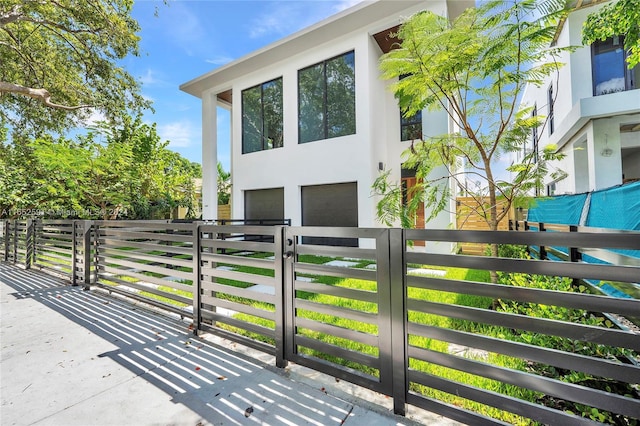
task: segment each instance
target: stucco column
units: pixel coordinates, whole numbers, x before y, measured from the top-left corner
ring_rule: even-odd
[[[607,188],[618,185],[622,183],[622,163],[619,122],[615,119],[600,119],[595,121],[593,126],[594,148],[594,169],[593,167],[594,188],[598,190]]]
[[[202,172],[203,176],[202,193],[202,216],[203,220],[213,220],[217,219],[217,206],[218,202],[217,195],[217,102],[215,94],[208,92],[203,94],[202,101]]]

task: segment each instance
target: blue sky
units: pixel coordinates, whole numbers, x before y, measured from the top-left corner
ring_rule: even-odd
[[[142,82],[142,94],[153,100],[154,113],[148,111],[145,115],[145,121],[156,124],[161,139],[170,141],[170,148],[192,161],[201,163],[201,104],[199,99],[180,91],[179,85],[340,11],[359,2],[359,0],[291,0],[269,1],[243,0],[212,0],[188,1],[170,0],[167,6],[162,1],[135,1],[133,16],[141,26],[141,56],[129,58],[123,63],[127,70]],[[219,131],[218,156],[225,169],[229,170],[229,142],[228,115],[219,114]]]

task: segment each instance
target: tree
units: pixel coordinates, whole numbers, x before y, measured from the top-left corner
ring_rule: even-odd
[[[86,119],[93,114],[100,114],[110,120],[120,116],[127,110],[138,112],[151,104],[140,95],[140,84],[119,65],[118,61],[130,54],[138,55],[138,23],[130,16],[133,0],[105,0],[85,1],[63,0],[3,0],[0,4],[0,103],[0,123],[9,124],[16,133],[35,135],[48,130],[58,132],[77,125],[78,120]]]
[[[559,65],[556,59],[563,49],[550,46],[558,20],[563,14],[562,1],[550,0],[539,3],[534,0],[517,0],[509,2],[493,1],[465,11],[453,22],[427,11],[415,14],[400,27],[398,35],[402,42],[400,47],[382,56],[380,67],[384,79],[396,79],[405,75],[391,86],[406,118],[424,109],[444,109],[459,131],[421,140],[404,153],[406,168],[417,168],[416,176],[422,180],[415,188],[411,204],[404,207],[401,185],[390,180],[390,171],[383,172],[373,185],[374,192],[381,196],[378,206],[378,218],[388,225],[400,218],[404,227],[421,201],[432,208],[432,217],[445,207],[450,196],[449,179],[464,187],[463,179],[471,177],[481,183],[479,190],[470,192],[478,201],[480,213],[486,220],[490,229],[495,230],[516,199],[541,184],[547,172],[546,161],[557,157],[553,147],[547,147],[540,155],[533,150],[527,154],[522,162],[512,165],[507,169],[515,175],[511,182],[495,178],[494,163],[501,155],[523,149],[533,130],[546,126],[545,116],[532,115],[533,107],[519,108],[520,96],[528,83],[541,85],[545,78],[557,72]],[[437,166],[443,166],[447,172],[444,178],[430,180],[430,174]],[[505,210],[497,211],[498,197],[507,205]],[[497,247],[493,247],[493,254],[497,255]]]
[[[218,201],[218,205],[224,205],[229,204],[231,195],[231,176],[230,172],[226,172],[223,167],[222,163],[218,162],[217,165],[217,179]]]
[[[5,132],[0,133],[0,204],[0,217],[7,218],[41,216],[50,218],[117,219],[115,218],[148,219],[167,216],[173,208],[180,206],[187,207],[188,215],[195,216],[196,191],[194,179],[202,176],[200,166],[167,149],[168,142],[163,142],[156,132],[155,125],[144,124],[141,120],[125,117],[121,126],[114,128],[103,123],[85,136],[78,136],[75,140],[43,136],[17,144],[6,144]]]
[[[630,69],[640,63],[640,0],[619,0],[606,5],[596,13],[593,13],[589,15],[583,26],[583,43],[587,45],[599,40],[603,41],[614,36],[624,36],[624,47],[629,53],[627,57],[628,68]]]
[[[135,170],[131,168],[132,151],[131,145],[114,143],[100,144],[90,136],[77,141],[73,141],[63,138],[56,140],[49,138],[37,138],[31,145],[34,150],[34,155],[44,173],[34,179],[37,185],[46,189],[46,196],[38,205],[46,204],[50,206],[51,216],[75,216],[83,218],[115,219],[131,207],[128,186],[133,179]]]

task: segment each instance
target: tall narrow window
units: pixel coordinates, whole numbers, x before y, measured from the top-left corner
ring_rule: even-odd
[[[534,157],[533,158],[533,162],[537,164],[538,158],[538,145],[539,139],[538,134],[538,130],[537,126],[532,128],[532,148]],[[537,105],[534,105],[534,107],[532,111],[532,118],[536,118],[538,114],[537,109]]]
[[[355,57],[352,51],[298,71],[298,80],[299,142],[303,143],[347,135],[355,134],[356,130],[355,109]]]
[[[592,44],[592,64],[593,92],[594,96],[602,95],[634,89],[639,87],[640,69],[638,65],[629,71],[626,61],[627,54],[624,49],[624,37],[620,36],[615,36],[602,41],[597,41]]]
[[[548,89],[547,93],[548,115],[549,135],[553,134],[554,130],[554,99],[553,84],[551,84]]]
[[[417,139],[421,139],[423,135],[422,132],[422,111],[418,111],[417,113],[410,117],[405,118],[401,110],[401,141],[405,141]]]
[[[242,153],[248,153],[282,147],[283,143],[282,77],[242,91]]]
[[[421,139],[423,135],[422,130],[422,111],[419,111],[415,114],[409,117],[405,117],[404,111],[400,110],[400,131],[401,141],[406,141],[410,140]],[[410,74],[400,75],[400,80],[401,80],[411,75]]]

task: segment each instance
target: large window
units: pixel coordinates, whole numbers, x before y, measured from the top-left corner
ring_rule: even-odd
[[[347,135],[355,134],[356,130],[355,119],[355,70],[354,53],[353,51],[298,71],[298,80],[299,142],[303,143]]]
[[[283,143],[283,114],[282,77],[242,91],[242,153],[248,153],[282,147]]]
[[[627,55],[623,47],[624,39],[622,36],[616,36],[602,41],[597,41],[592,44],[592,60],[593,90],[594,96],[630,90],[638,87],[638,78],[640,78],[640,65],[629,70],[627,66],[626,59]]]

